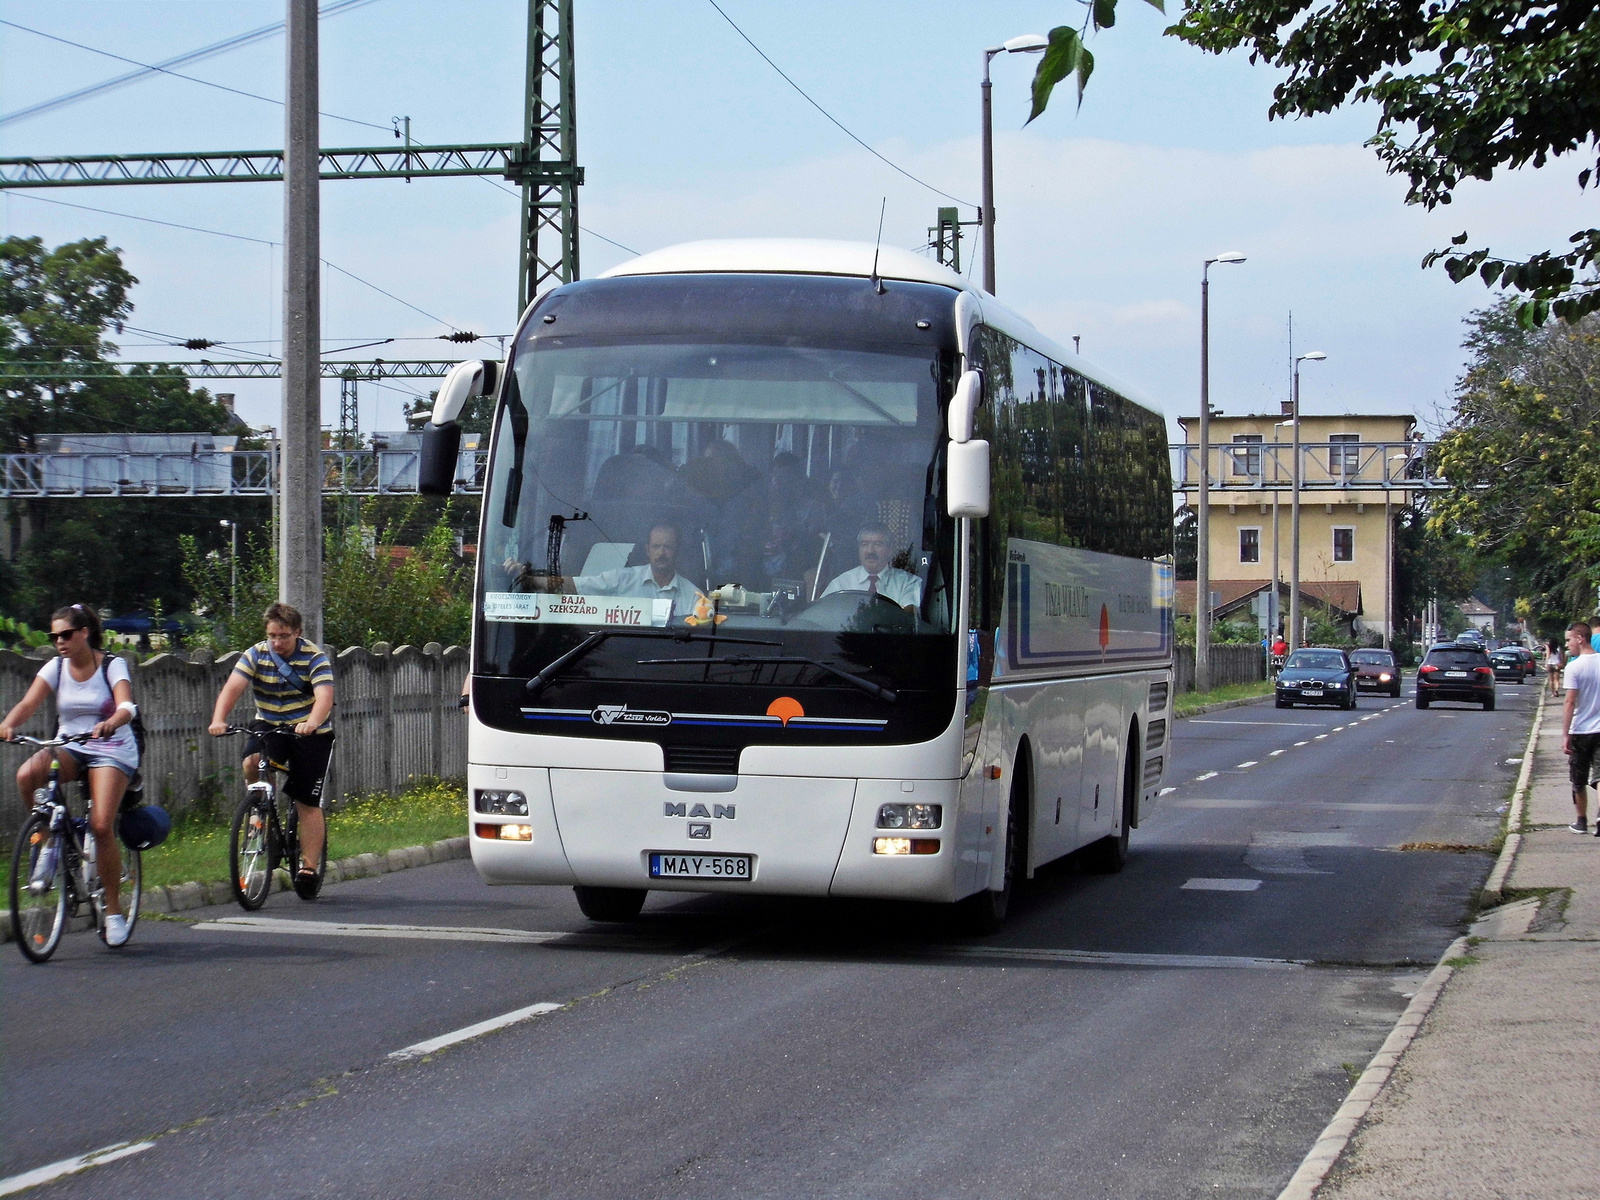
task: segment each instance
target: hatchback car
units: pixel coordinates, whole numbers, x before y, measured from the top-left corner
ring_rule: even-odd
[[[1533,673],[1531,653],[1519,647],[1503,647],[1488,654],[1496,681],[1503,680],[1520,684]]]
[[[1416,685],[1416,707],[1424,710],[1436,701],[1459,701],[1481,704],[1485,711],[1493,711],[1495,707],[1495,672],[1485,651],[1476,645],[1457,643],[1432,646],[1419,668]]]
[[[1357,670],[1356,681],[1357,690],[1369,690],[1399,697],[1401,693],[1401,672],[1394,655],[1391,651],[1380,649],[1361,649],[1350,652],[1349,658]]]
[[[1344,650],[1332,648],[1302,648],[1292,652],[1277,677],[1275,688],[1275,705],[1279,708],[1291,707],[1296,704],[1332,704],[1341,708],[1354,709],[1357,701],[1355,684],[1356,668]]]

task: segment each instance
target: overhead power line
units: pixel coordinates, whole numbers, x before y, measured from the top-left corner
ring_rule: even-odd
[[[885,156],[844,125],[803,89],[786,73],[735,23],[715,0],[707,0],[711,5],[745,42],[802,97],[829,121],[853,141],[898,173],[922,187],[940,196],[973,208],[979,207],[971,202],[952,195],[917,177]]]
[[[208,82],[177,74],[172,68],[206,59],[271,38],[284,30],[284,21],[279,21],[185,53],[155,64],[135,64],[138,69],[0,116],[0,126],[37,116],[122,87],[156,74],[169,74],[200,83]],[[323,19],[375,2],[373,0],[335,0],[319,8],[319,17]],[[126,62],[134,61],[15,24],[19,29]],[[335,117],[349,122],[352,118]],[[358,124],[370,124],[363,121],[354,121]]]
[[[280,242],[121,212],[77,204],[22,192],[7,192],[16,198],[31,200],[172,228],[274,247],[281,246]],[[328,267],[440,324],[455,330],[460,329],[452,323],[436,316],[396,296],[375,284],[324,258],[321,262]]]

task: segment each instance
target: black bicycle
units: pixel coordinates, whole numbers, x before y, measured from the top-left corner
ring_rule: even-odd
[[[31,962],[44,963],[55,953],[68,922],[90,911],[97,930],[103,938],[107,913],[104,888],[98,874],[93,836],[89,831],[87,816],[74,816],[60,774],[60,757],[52,755],[46,783],[34,792],[32,809],[17,837],[12,858],[9,885],[13,936],[22,954]],[[139,914],[142,878],[140,852],[123,845],[119,906],[131,938]],[[11,741],[47,749],[90,740],[90,733],[44,740],[16,735]],[[81,780],[76,790],[81,798],[86,795],[86,782]]]
[[[263,747],[258,759],[258,781],[246,785],[246,793],[234,814],[230,835],[230,883],[235,899],[247,912],[259,909],[270,895],[273,875],[280,864],[288,864],[293,888],[302,901],[313,901],[320,892],[329,855],[326,838],[315,876],[309,880],[301,878],[297,807],[286,796],[280,805],[280,792],[273,781],[277,769]],[[225,733],[246,735],[272,733],[296,736],[291,725],[264,725],[253,728],[229,726]]]

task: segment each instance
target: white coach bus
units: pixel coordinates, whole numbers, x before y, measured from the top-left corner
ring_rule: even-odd
[[[977,928],[998,926],[1018,875],[1081,848],[1100,870],[1121,868],[1131,830],[1159,790],[1168,753],[1173,631],[1170,478],[1164,419],[1123,387],[942,266],[903,250],[818,240],[700,242],[661,251],[541,296],[525,314],[507,363],[465,363],[444,383],[423,441],[422,490],[451,490],[464,403],[484,394],[497,398],[479,541],[469,732],[471,857],[489,884],[570,884],[591,919],[629,920],[651,890],[893,898],[963,904]]]

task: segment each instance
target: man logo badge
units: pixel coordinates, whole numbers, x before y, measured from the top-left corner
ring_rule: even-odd
[[[691,806],[686,802],[664,802],[664,816],[668,818],[674,817],[695,819],[736,820],[736,805],[715,804],[709,807],[702,803],[695,803]]]
[[[672,716],[670,712],[651,710],[632,710],[625,704],[619,705],[598,705],[591,712],[591,722],[602,725],[645,726],[664,726],[671,724]]]

